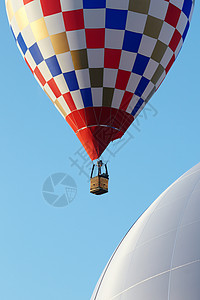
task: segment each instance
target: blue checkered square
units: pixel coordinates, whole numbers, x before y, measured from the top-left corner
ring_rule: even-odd
[[[91,88],[87,88],[79,90],[81,91],[82,99],[83,99],[84,107],[91,107],[93,106],[92,97]]]
[[[127,51],[137,53],[141,42],[142,36],[142,34],[129,31],[125,31],[123,46],[123,48],[122,49]]]
[[[189,29],[190,24],[189,21],[188,21],[185,29],[182,36],[183,42],[185,40],[187,33]]]
[[[106,0],[83,0],[83,8],[86,9],[92,9],[101,8],[105,8],[106,6]]]
[[[56,76],[60,75],[62,72],[60,67],[56,56],[53,56],[45,60],[48,67],[53,77]]]
[[[113,29],[119,29],[124,30],[126,26],[127,12],[127,10],[111,9],[106,9],[106,28]]]
[[[36,64],[39,65],[44,59],[41,53],[37,44],[38,43],[33,44],[29,49],[29,50]]]
[[[140,98],[133,110],[131,114],[132,115],[134,116],[138,111],[144,102],[145,101],[141,98]]]
[[[75,72],[76,71],[70,71],[72,72],[65,73],[63,74],[68,86],[69,90],[72,91],[78,90],[79,88],[76,75]]]
[[[137,74],[139,75],[143,75],[144,72],[148,63],[150,58],[142,55],[141,54],[137,54],[137,56],[133,67],[132,72]]]
[[[22,33],[20,33],[17,38],[17,41],[24,55],[25,55],[26,52],[28,48],[27,47],[21,34]]]
[[[148,78],[142,77],[136,89],[135,94],[140,97],[141,97],[146,88],[149,83],[150,80],[146,79]]]
[[[183,6],[182,10],[185,15],[189,18],[190,12],[191,12],[192,4],[192,0],[185,0]]]

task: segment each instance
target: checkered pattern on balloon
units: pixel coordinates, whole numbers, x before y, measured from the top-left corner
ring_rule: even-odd
[[[62,0],[6,0],[6,6],[10,24],[18,46],[28,66],[42,88],[72,128],[92,160],[98,158],[110,142],[122,136],[161,84],[176,58],[182,46],[189,28],[194,4],[193,0]]]

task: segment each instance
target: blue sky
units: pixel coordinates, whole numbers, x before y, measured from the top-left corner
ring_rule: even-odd
[[[105,153],[105,160],[109,159],[110,189],[109,193],[101,197],[89,194],[89,184],[86,176],[79,173],[78,167],[72,165],[72,160],[77,160],[79,166],[85,167],[81,170],[89,174],[88,161],[80,158],[80,144],[75,135],[36,82],[23,60],[16,46],[8,24],[3,0],[0,6],[1,14],[1,70],[0,151],[0,178],[1,190],[0,235],[1,242],[0,251],[0,300],[33,300],[37,299],[60,300],[88,300],[103,269],[115,248],[127,231],[144,210],[176,179],[200,160],[200,148],[199,131],[200,127],[199,68],[200,39],[199,34],[200,22],[199,13],[200,5],[197,0],[189,33],[179,56],[162,85],[152,99],[147,109],[131,127],[121,143],[110,147],[111,154]],[[77,194],[73,202],[63,208],[57,208],[48,204],[42,194],[43,184],[48,177],[56,173],[67,173],[75,180],[77,187]]]

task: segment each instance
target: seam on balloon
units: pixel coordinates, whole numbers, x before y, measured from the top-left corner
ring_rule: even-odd
[[[96,127],[105,127],[114,129],[120,132],[121,131],[123,131],[119,129],[108,125],[94,125],[96,124],[87,126],[81,128],[76,131],[76,135],[79,131],[86,129],[87,128],[98,126]]]
[[[109,299],[112,300],[119,296],[123,294],[123,293],[128,291],[136,286],[137,286],[141,284],[157,277],[168,273],[169,272],[182,268],[195,263],[198,262],[200,262],[200,259],[197,259],[197,260],[184,264],[180,266],[175,267],[171,269],[165,271],[150,277],[139,282],[124,290],[111,298]]]

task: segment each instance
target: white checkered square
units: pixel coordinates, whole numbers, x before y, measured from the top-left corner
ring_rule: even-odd
[[[128,11],[126,27],[126,30],[139,33],[143,33],[144,31],[145,26],[147,18],[147,15],[134,12],[130,11]]]
[[[46,82],[50,80],[51,78],[52,80],[52,76],[47,65],[45,61],[42,61],[38,66],[38,68],[42,74]]]
[[[125,91],[117,89],[115,89],[114,92],[112,102],[112,107],[117,108],[119,108],[120,105],[125,92]]]
[[[119,69],[127,71],[132,71],[133,67],[137,54],[138,53],[135,53],[127,51],[122,50],[120,62],[119,67]]]
[[[130,92],[133,92],[134,93],[142,77],[142,76],[139,75],[134,73],[131,73],[127,86],[126,90]]]
[[[64,0],[60,0],[61,6],[63,12],[68,11],[76,10],[84,8],[83,7],[83,0],[69,0],[71,1],[67,0],[68,1]]]
[[[45,21],[49,35],[52,35],[64,32],[66,31],[65,29],[64,20],[63,22],[63,17],[62,13],[59,13],[57,14],[45,17]]]
[[[11,2],[12,4],[13,9],[14,13],[15,13],[24,6],[23,0],[16,0],[18,1],[13,1]]]
[[[169,2],[165,1],[163,1],[151,0],[148,14],[159,19],[164,20],[166,15],[169,4]]]
[[[40,40],[37,44],[39,48],[44,59],[46,59],[55,55],[55,52],[52,46],[52,44],[50,38],[51,37],[47,37],[47,38]]]
[[[143,75],[146,78],[150,80],[151,80],[159,65],[159,63],[151,59],[150,59]]]
[[[69,90],[65,79],[63,75],[61,74],[55,77],[54,78],[55,81],[62,95],[63,94],[67,94],[65,93],[69,92]]]
[[[104,49],[87,49],[88,60],[89,68],[103,68],[104,66]]]
[[[138,53],[148,57],[151,57],[152,54],[157,41],[158,40],[145,35],[143,35],[141,41],[140,46],[138,52]]]
[[[124,31],[123,30],[119,30],[107,29],[105,31],[105,48],[118,49],[122,49],[124,35]]]
[[[75,104],[77,109],[81,109],[85,107],[84,106],[82,98],[80,91],[81,90],[77,90],[75,91],[71,91],[71,95]]]
[[[174,27],[165,22],[164,22],[159,35],[158,39],[162,42],[167,45],[169,45],[170,42],[174,33],[175,29]]]
[[[124,10],[128,10],[129,4],[129,0],[107,0],[106,3],[106,7],[108,8],[119,9]]]
[[[32,30],[29,24],[27,27],[23,29],[21,33],[27,47],[30,48],[35,42],[35,38],[32,32]]]
[[[26,5],[25,4],[25,8],[27,16],[27,17],[30,23],[40,19],[43,17],[43,14],[41,6],[39,1],[33,1],[31,2]]]
[[[84,18],[85,28],[105,28],[105,9],[84,9]]]
[[[182,36],[183,35],[185,28],[187,24],[188,20],[187,16],[183,13],[181,11],[181,14],[176,28],[179,32]]]
[[[13,17],[10,23],[11,26],[14,34],[15,36],[15,38],[17,38],[20,32],[19,27],[18,25],[15,17]]]
[[[103,92],[103,88],[99,87],[101,88],[91,88],[92,96],[93,106],[97,107],[100,106],[100,107],[102,106]]]
[[[70,52],[65,52],[67,53],[64,53],[56,55],[58,61],[61,69],[63,73],[70,72],[74,70],[74,67],[72,59],[71,54]]]
[[[131,113],[133,110],[135,106],[140,98],[141,97],[139,97],[135,95],[134,94],[127,108],[126,112]]]
[[[68,41],[70,50],[76,50],[85,49],[86,47],[85,30],[83,29],[79,30],[73,31],[68,31],[67,34]]]
[[[181,10],[182,10],[184,2],[184,0],[170,0],[171,5],[172,4]]]
[[[56,104],[55,103],[56,108],[57,108],[64,118],[69,114],[71,113],[71,112],[63,96],[60,96],[57,100],[62,108],[62,112]]]
[[[116,69],[111,69],[105,68],[104,71],[103,82],[103,86],[105,87],[114,88],[116,83],[116,81],[118,70]]]
[[[89,88],[90,88],[90,80],[89,69],[83,69],[81,70],[77,70],[75,71],[78,83],[80,89]]]

